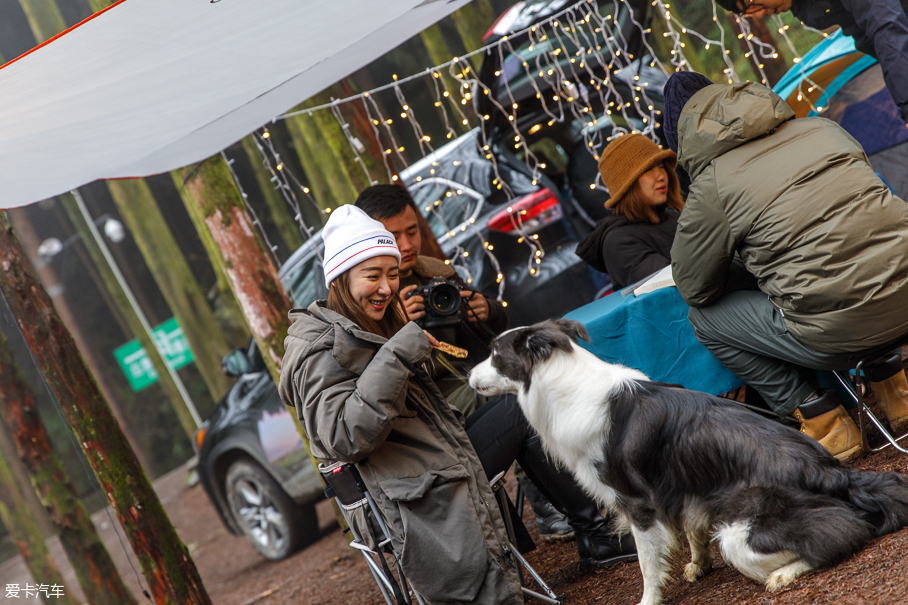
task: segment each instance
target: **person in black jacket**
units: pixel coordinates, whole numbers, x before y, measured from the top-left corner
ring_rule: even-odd
[[[908,122],[908,23],[906,0],[716,0],[722,7],[731,12],[756,18],[789,11],[804,24],[821,30],[837,25],[841,27],[844,34],[853,37],[858,50],[878,60],[882,69],[885,82],[904,122]]]
[[[470,288],[457,274],[452,266],[437,258],[420,254],[421,239],[415,202],[406,188],[396,185],[374,185],[363,190],[354,203],[371,217],[381,222],[395,237],[401,256],[399,268],[400,282],[400,297],[409,319],[416,321],[426,316],[424,296],[410,294],[419,287],[427,284],[435,278],[442,278],[455,283],[461,288],[461,322],[454,327],[428,330],[435,338],[467,350],[468,358],[460,360],[437,353],[434,359],[435,371],[434,380],[448,401],[468,416],[486,401],[467,385],[464,378],[471,368],[490,355],[489,346],[493,338],[509,327],[508,316],[502,303]]]
[[[600,175],[611,196],[604,206],[613,209],[613,214],[599,221],[592,233],[578,245],[576,253],[593,268],[610,275],[615,291],[641,280],[670,264],[670,253],[680,212],[684,205],[681,197],[679,180],[675,172],[677,157],[674,152],[662,149],[643,134],[632,134],[622,136],[612,141],[603,152],[599,164]]]

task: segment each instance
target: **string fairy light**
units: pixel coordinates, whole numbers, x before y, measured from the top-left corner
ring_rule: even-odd
[[[298,182],[289,167],[284,166],[279,154],[274,146],[271,134],[267,128],[263,128],[261,133],[257,132],[253,133],[252,140],[260,154],[263,166],[268,170],[275,188],[282,196],[293,212],[293,217],[301,234],[307,240],[313,236],[315,228],[306,224],[298,199],[291,185],[292,180],[318,214],[328,214],[317,203],[311,194],[310,189]]]
[[[492,193],[500,192],[508,203],[507,212],[519,242],[529,247],[528,270],[535,278],[545,253],[536,234],[526,233],[521,213],[513,209],[514,192],[499,171],[496,146],[505,147],[522,159],[534,186],[541,182],[546,166],[532,150],[525,126],[518,123],[519,100],[510,86],[514,76],[501,78],[498,96],[481,80],[472,62],[480,57],[496,55],[500,68],[494,75],[499,78],[503,70],[515,68],[523,72],[542,111],[542,122],[529,128],[529,136],[547,126],[571,120],[581,123],[582,146],[597,160],[605,143],[628,132],[640,132],[659,143],[657,132],[662,117],[638,72],[645,65],[666,71],[647,38],[653,31],[640,22],[628,0],[613,0],[614,14],[603,15],[607,6],[591,0],[580,0],[548,17],[474,51],[406,77],[392,76],[392,82],[327,104],[282,114],[279,119],[331,109],[369,182],[376,183],[361,156],[364,148],[341,113],[341,106],[357,100],[364,107],[387,174],[392,183],[401,180],[394,163],[403,171],[409,164],[394,133],[394,121],[407,122],[416,140],[419,156],[428,160],[430,176],[455,183],[442,161],[438,161],[432,138],[420,123],[401,86],[427,77],[431,79],[435,106],[441,114],[445,139],[451,141],[460,137],[454,126],[458,124],[470,129],[478,152],[492,165]],[[652,0],[652,6],[666,26],[664,36],[672,41],[669,63],[675,71],[693,68],[684,51],[692,39],[721,53],[729,83],[739,80],[726,45],[725,30],[718,18],[715,0],[711,0],[712,19],[718,29],[718,40],[684,26],[666,0]],[[477,237],[484,237],[470,219],[470,207],[455,187],[425,207],[456,245],[455,257],[450,261],[469,275],[472,258],[454,241],[455,229],[473,231]],[[753,37],[748,24],[741,25],[751,54],[765,58],[777,53],[773,47]],[[384,117],[374,95],[391,91],[399,104],[399,116]],[[640,34],[643,56],[634,57],[623,29],[628,19]],[[496,269],[500,300],[505,281],[488,240],[481,246]],[[599,121],[607,119],[612,130],[607,137]],[[442,212],[441,204],[458,204],[454,212]],[[598,176],[589,188],[606,190]],[[466,219],[452,227],[446,224],[452,216]],[[502,126],[493,139],[489,129],[496,123]],[[479,100],[488,101],[486,112],[480,111]],[[424,178],[416,175],[410,187]],[[289,173],[283,179],[289,189]],[[294,198],[285,192],[288,203]]]
[[[788,34],[789,25],[785,24],[780,15],[776,14],[773,17],[778,32],[786,43],[793,55],[793,63],[799,66],[801,78],[798,84],[798,88],[797,101],[800,102],[805,99],[813,112],[820,113],[826,109],[826,107],[816,106],[807,94],[812,92],[817,88],[820,92],[820,99],[825,92],[824,88],[808,77],[803,61],[803,57],[796,49]],[[806,94],[803,88],[806,82],[809,86]]]
[[[354,153],[355,161],[361,166],[370,185],[375,185],[379,183],[372,175],[361,156],[361,153],[365,151],[365,147],[361,141],[350,132],[350,125],[343,116],[339,106],[336,102],[331,108],[332,113],[340,126],[344,134],[347,141]]]
[[[381,137],[378,125],[382,122],[378,119],[374,118],[370,110],[370,104],[368,94],[360,98],[366,114],[369,124],[372,129],[376,141],[381,148]],[[387,175],[388,181],[393,181],[395,175],[392,170],[387,153],[380,153]]]
[[[767,45],[752,33],[748,19],[735,14],[734,18],[740,30],[738,37],[746,43],[749,51],[744,54],[745,58],[753,57],[753,63],[756,67],[761,81],[764,85],[768,85],[768,79],[765,73],[762,59],[769,57],[772,54],[766,54],[765,48],[768,47],[774,55],[775,50],[771,45]]]

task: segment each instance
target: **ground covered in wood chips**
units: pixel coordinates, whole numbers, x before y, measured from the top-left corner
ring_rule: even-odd
[[[278,564],[264,560],[243,538],[229,535],[200,487],[189,488],[185,484],[186,469],[180,469],[154,483],[182,539],[188,545],[214,605],[367,605],[384,603],[359,553],[349,548],[333,521],[333,511],[326,501],[318,506],[323,533],[320,540]],[[895,533],[872,541],[864,550],[836,567],[806,575],[778,593],[770,593],[718,561],[713,571],[692,585],[681,578],[681,569],[690,553],[680,552],[664,596],[665,605],[723,605],[731,603],[746,605],[832,605],[908,603],[908,565],[902,560],[908,553],[908,528]],[[527,558],[568,604],[632,605],[638,602],[642,594],[642,580],[637,563],[620,564],[608,570],[584,571],[577,566],[575,543],[541,543]],[[908,458],[891,449],[859,459],[852,464],[863,470],[892,470],[908,475]],[[124,552],[103,512],[94,516],[125,578],[143,603],[135,574],[127,564]],[[0,584],[32,582],[18,557],[0,566]],[[69,569],[64,569],[68,593],[81,594]],[[54,539],[50,544],[58,562],[65,568],[65,558]],[[528,506],[524,516],[531,533],[536,537],[535,526]],[[517,484],[511,477],[507,486],[513,491]]]

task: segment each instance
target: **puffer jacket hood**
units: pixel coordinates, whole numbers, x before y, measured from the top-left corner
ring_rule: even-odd
[[[678,162],[688,173],[692,181],[717,157],[748,142],[770,134],[783,123],[795,117],[795,113],[780,97],[764,86],[753,82],[745,82],[729,86],[725,85],[708,86],[697,92],[685,105],[678,122]]]

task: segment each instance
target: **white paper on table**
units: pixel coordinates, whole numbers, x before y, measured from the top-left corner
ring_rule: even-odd
[[[655,273],[634,290],[635,297],[637,296],[660,289],[673,286],[675,285],[670,264],[659,271]]]

